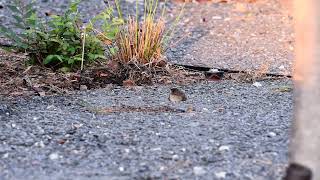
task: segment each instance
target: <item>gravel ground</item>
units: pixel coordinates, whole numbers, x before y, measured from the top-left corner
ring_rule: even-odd
[[[228,69],[232,69],[249,71],[263,69],[267,67],[270,73],[284,74],[286,75],[291,74],[292,69],[294,44],[293,21],[288,11],[282,8],[279,2],[274,0],[261,0],[256,3],[243,4],[241,3],[226,3],[200,4],[188,4],[185,9],[185,13],[180,22],[180,27],[177,40],[186,37],[176,47],[169,50],[168,57],[174,62],[182,64],[207,66]],[[177,14],[179,10],[175,9],[173,14]]]
[[[278,80],[280,81],[261,82],[263,87],[256,87],[251,84],[240,84],[230,81],[200,84],[181,87],[189,97],[186,102],[174,104],[168,101],[169,86],[139,87],[131,89],[115,87],[93,91],[82,91],[70,96],[35,97],[11,99],[0,97],[0,179],[219,179],[240,180],[280,179],[287,162],[288,129],[292,118],[292,92],[282,91],[292,86],[291,80]],[[110,107],[123,105],[143,108],[150,107],[149,112],[127,111],[110,113]],[[191,112],[157,112],[156,108],[167,106],[181,111],[191,106],[195,109]],[[154,112],[150,111],[154,107]]]

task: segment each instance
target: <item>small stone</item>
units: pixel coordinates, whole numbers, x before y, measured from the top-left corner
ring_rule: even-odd
[[[51,160],[55,160],[59,159],[59,155],[57,153],[53,153],[49,155],[49,159]]]
[[[130,149],[126,149],[128,148],[124,149],[125,153],[128,153],[126,154],[130,153]]]
[[[121,167],[117,168],[119,169],[119,171],[123,172],[124,171],[124,167],[119,166]]]
[[[176,161],[179,160],[179,156],[175,154],[175,155],[172,156],[172,160]]]
[[[161,147],[155,147],[157,148],[153,148],[150,150],[155,151],[161,151],[162,150]]]
[[[85,85],[80,85],[80,90],[83,91],[88,90],[88,87]]]
[[[220,179],[222,179],[226,178],[227,173],[223,171],[215,173],[215,176]]]
[[[42,127],[38,126],[37,127],[38,133],[40,134],[44,134],[45,132],[45,131]]]
[[[209,110],[207,108],[203,108],[203,112],[204,111],[208,112]]]
[[[37,93],[40,95],[38,96],[42,97],[46,95],[47,94],[43,91],[41,91]]]
[[[219,147],[219,151],[229,151],[230,149],[230,147],[225,145],[223,145]]]
[[[80,123],[81,124],[73,124],[73,127],[77,129],[78,129],[84,125]]]
[[[206,174],[206,170],[202,167],[198,166],[196,166],[193,168],[193,172],[196,176],[200,176]]]
[[[80,154],[82,152],[78,150],[72,150],[71,152],[74,154]]]
[[[46,109],[49,110],[55,110],[56,107],[53,105],[49,105],[49,107],[48,105]]]
[[[220,16],[212,16],[212,19],[215,20],[221,20],[223,18]]]
[[[5,159],[9,157],[9,153],[4,153],[6,154],[3,154],[2,158]]]
[[[16,124],[11,124],[11,127],[14,128],[16,127]]]
[[[252,84],[254,85],[252,86],[258,87],[262,87],[262,84],[260,82],[256,82]]]
[[[207,72],[210,73],[216,73],[220,72],[218,69],[212,68]]]
[[[38,117],[33,117],[34,122],[35,121],[41,119]]]
[[[269,132],[268,135],[268,137],[275,137],[276,135],[277,134],[273,132]]]
[[[36,142],[34,145],[34,146],[42,148],[46,146],[45,145],[43,141],[39,141],[41,142]]]
[[[191,105],[187,107],[186,112],[190,113],[194,112],[194,110],[193,105],[192,107]]]
[[[283,65],[279,66],[279,68],[280,70],[284,70],[285,69],[284,65]]]

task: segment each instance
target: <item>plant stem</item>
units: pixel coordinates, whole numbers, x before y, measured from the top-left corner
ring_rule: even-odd
[[[82,51],[81,67],[81,69],[80,67],[81,71],[83,70],[84,62],[85,47],[86,33],[86,28],[84,28],[83,36]]]

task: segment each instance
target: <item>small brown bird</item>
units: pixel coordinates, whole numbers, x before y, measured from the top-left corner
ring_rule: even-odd
[[[180,90],[176,88],[171,88],[171,92],[169,96],[169,100],[172,102],[177,102],[186,101],[187,99],[186,95],[185,94],[185,93]]]

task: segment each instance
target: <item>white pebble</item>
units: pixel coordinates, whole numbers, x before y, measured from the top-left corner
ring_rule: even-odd
[[[56,106],[52,105],[49,105],[49,107],[48,105],[46,109],[49,110],[56,110]]]
[[[73,127],[77,128],[77,129],[83,126],[83,124],[79,123],[81,124],[73,124]]]
[[[119,167],[119,171],[123,172],[124,171],[124,167]]]
[[[221,72],[217,69],[213,68],[208,71],[210,73],[216,73]]]
[[[83,91],[88,90],[88,87],[85,85],[80,85],[80,90]]]
[[[230,150],[230,147],[225,145],[223,145],[219,147],[219,151],[226,151]]]
[[[279,68],[280,70],[284,70],[285,69],[284,65],[283,65],[279,66]]]
[[[157,147],[155,148],[150,149],[153,151],[161,151],[161,147]]]
[[[275,137],[276,135],[277,134],[273,132],[269,132],[268,135],[270,137]]]
[[[125,153],[129,153],[130,151],[130,149],[126,149],[128,148],[124,149]]]
[[[204,111],[208,112],[210,110],[206,108],[203,108],[203,112]]]
[[[39,141],[41,142],[37,142],[34,144],[37,148],[38,147],[42,148],[45,147],[45,143],[44,145],[43,141]]]
[[[179,160],[179,156],[175,154],[175,155],[172,156],[172,159],[175,161]]]
[[[203,175],[207,172],[206,171],[203,167],[197,166],[193,168],[193,173],[197,176]]]
[[[262,84],[260,82],[256,82],[252,84],[254,85],[252,86],[258,87],[262,87]]]
[[[59,159],[59,155],[57,153],[53,153],[49,155],[49,159],[51,160],[55,160]]]
[[[3,154],[2,158],[4,158],[4,159],[9,157],[9,153],[4,153],[6,154]]]
[[[215,173],[215,176],[220,179],[222,179],[226,178],[227,173],[223,171]]]
[[[212,16],[212,19],[215,20],[221,20],[223,18],[220,16]]]

